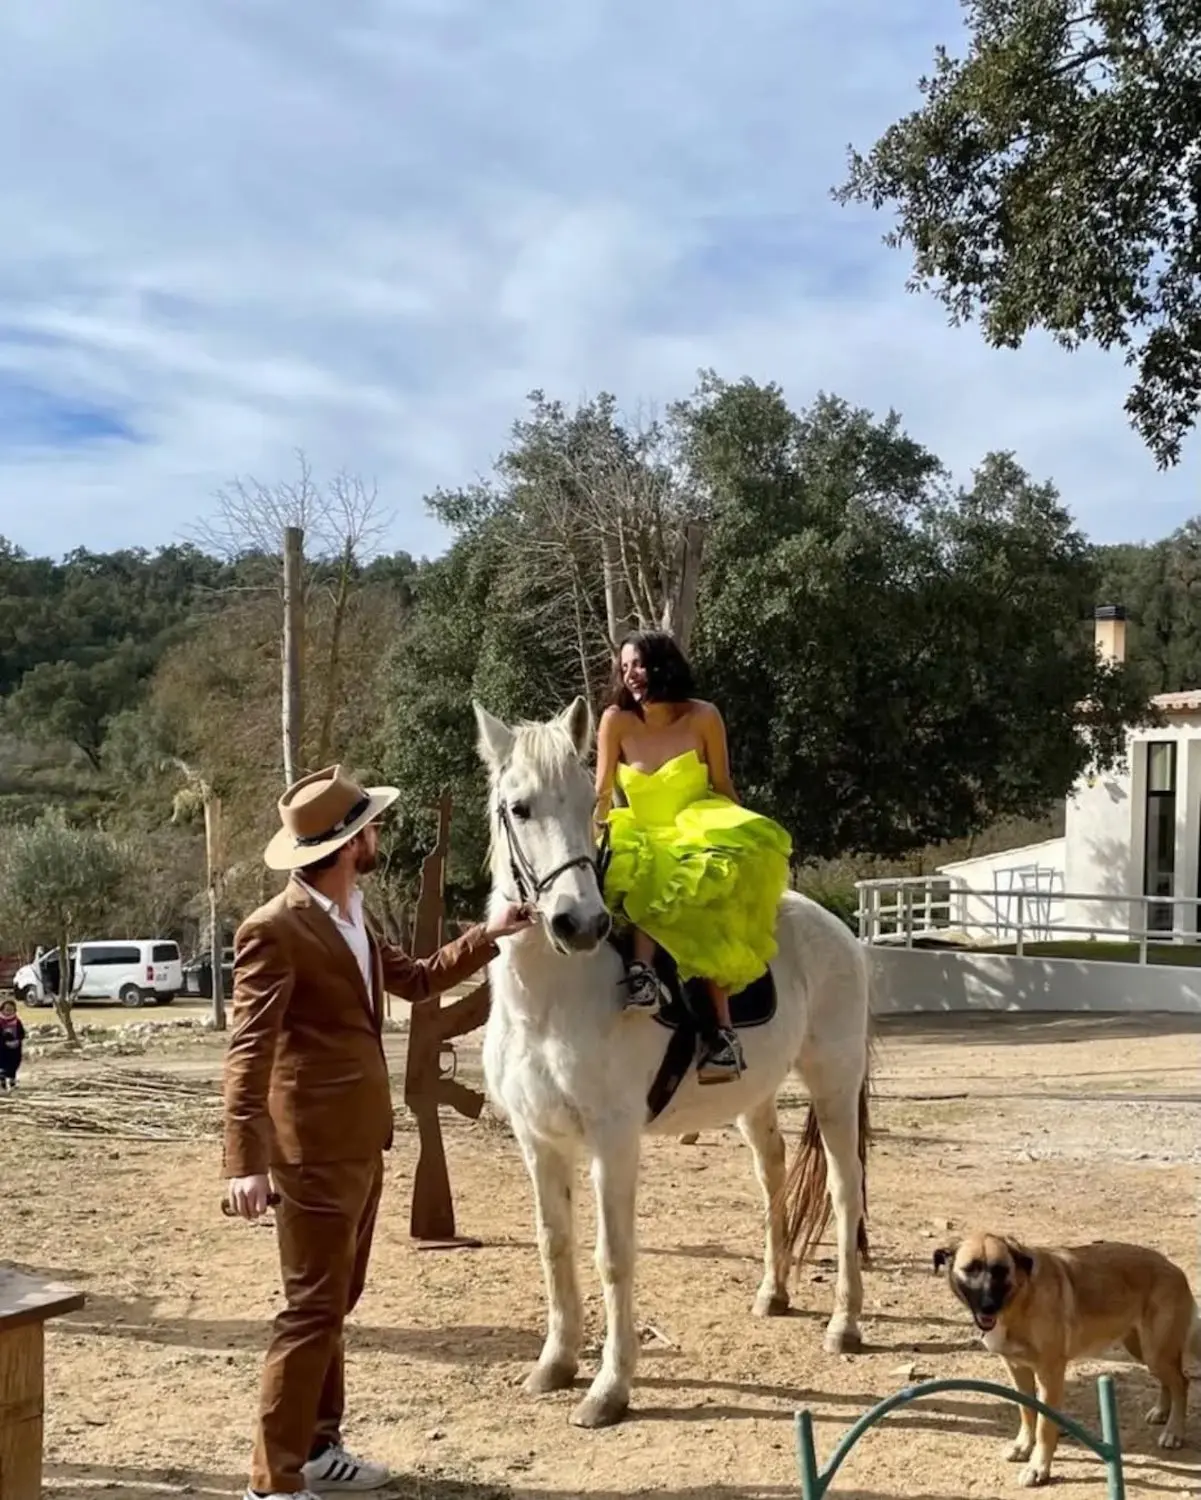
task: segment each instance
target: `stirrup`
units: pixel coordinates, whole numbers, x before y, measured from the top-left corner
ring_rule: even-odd
[[[737,1079],[745,1070],[745,1062],[740,1041],[733,1029],[722,1029],[718,1034],[721,1039],[720,1045],[706,1052],[698,1062],[698,1080],[703,1085],[719,1084]]]

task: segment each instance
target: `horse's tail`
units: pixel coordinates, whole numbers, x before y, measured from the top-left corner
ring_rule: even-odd
[[[790,1266],[803,1262],[820,1240],[828,1225],[832,1209],[827,1180],[827,1161],[816,1110],[810,1100],[804,1131],[786,1175],[781,1193],[784,1215],[784,1231]],[[870,1250],[867,1231],[867,1153],[871,1135],[869,1095],[871,1063],[870,1043],[858,1098],[857,1147],[861,1168],[862,1198],[857,1237],[857,1248],[862,1266],[870,1266]]]

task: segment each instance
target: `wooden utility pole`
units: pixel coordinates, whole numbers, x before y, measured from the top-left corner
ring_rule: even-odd
[[[303,528],[288,525],[284,530],[283,571],[282,712],[283,754],[285,784],[289,785],[300,777],[301,746],[303,719],[302,673],[304,616],[303,585]]]
[[[223,1033],[226,1028],[222,965],[224,944],[219,909],[219,902],[224,864],[221,819],[221,802],[205,784],[203,791],[206,863],[209,906],[209,948],[212,970],[212,1014],[214,1029]]]
[[[479,1241],[458,1236],[439,1116],[440,1105],[449,1105],[468,1118],[478,1119],[484,1103],[483,1095],[442,1072],[442,1053],[448,1050],[453,1058],[451,1039],[475,1030],[486,1020],[489,1008],[489,987],[486,979],[467,995],[444,1006],[438,1001],[411,1006],[404,1092],[405,1102],[416,1118],[419,1132],[419,1152],[414,1175],[410,1232],[421,1248],[477,1247]],[[417,957],[429,957],[442,943],[443,887],[451,811],[450,793],[444,790],[439,803],[438,833],[434,848],[423,862],[412,949]]]

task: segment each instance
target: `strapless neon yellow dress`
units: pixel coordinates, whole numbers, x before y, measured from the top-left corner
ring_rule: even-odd
[[[688,750],[649,774],[620,762],[615,773],[629,805],[610,810],[611,861],[606,874],[605,895],[609,908],[643,930],[674,958],[683,979],[705,978],[734,993],[761,977],[777,950],[775,931],[779,901],[788,884],[791,838],[779,824],[712,791],[707,767],[695,750]]]

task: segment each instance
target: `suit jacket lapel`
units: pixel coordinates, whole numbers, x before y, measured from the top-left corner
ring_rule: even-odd
[[[300,920],[322,941],[334,964],[355,986],[360,999],[374,1019],[376,1014],[376,1008],[364,984],[362,972],[353,952],[329,915],[311,896],[302,883],[293,879],[288,883],[288,902]],[[373,968],[377,961],[373,954]]]

